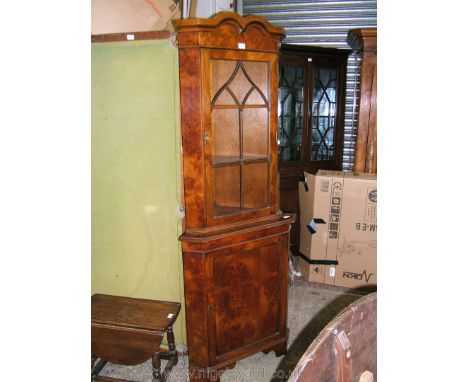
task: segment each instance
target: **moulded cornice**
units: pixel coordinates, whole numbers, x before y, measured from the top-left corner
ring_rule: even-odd
[[[377,28],[362,28],[360,29],[353,29],[348,32],[347,41],[350,46],[354,51],[375,52],[377,51]]]
[[[196,18],[178,19],[174,21],[176,27],[178,32],[184,32],[194,30],[205,30],[214,29],[223,23],[229,21],[233,21],[238,25],[242,32],[246,30],[250,25],[259,24],[268,33],[280,36],[284,36],[284,29],[274,26],[262,17],[254,15],[243,17],[234,12],[222,12],[209,19],[201,18]]]

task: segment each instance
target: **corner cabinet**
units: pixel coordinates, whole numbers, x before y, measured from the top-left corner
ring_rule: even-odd
[[[244,18],[235,13],[222,13],[211,19],[187,19],[175,21],[179,50],[184,199],[186,212],[184,233],[181,237],[183,255],[186,317],[191,380],[218,380],[222,370],[234,366],[237,361],[260,351],[266,352],[274,350],[278,356],[286,352],[287,338],[286,321],[289,231],[295,215],[283,215],[278,206],[278,153],[277,149],[278,87],[278,51],[283,29],[274,27],[261,17],[251,16]]]

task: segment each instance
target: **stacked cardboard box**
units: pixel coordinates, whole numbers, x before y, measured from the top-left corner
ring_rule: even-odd
[[[352,288],[358,288],[375,285],[377,281],[377,185],[375,174],[348,173],[337,171],[328,171],[320,170],[315,176],[305,173],[303,182],[299,182],[299,197],[301,212],[301,232],[300,251],[307,260],[299,258],[298,265],[299,271],[310,281]]]

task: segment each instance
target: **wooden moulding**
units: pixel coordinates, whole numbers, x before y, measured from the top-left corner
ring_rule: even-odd
[[[347,41],[354,51],[369,52],[377,52],[377,28],[368,28],[366,29],[358,29],[350,30],[348,34]]]
[[[198,252],[207,252],[222,248],[240,244],[240,243],[283,234],[289,234],[291,224],[295,222],[296,217],[293,213],[286,218],[282,218],[274,220],[270,219],[259,222],[247,224],[238,228],[231,227],[218,230],[205,232],[204,234],[197,234],[187,231],[180,237],[182,244],[183,251]]]
[[[254,230],[260,227],[267,227],[281,225],[285,223],[291,224],[296,220],[296,215],[291,213],[284,214],[279,210],[276,214],[254,219],[236,222],[237,223],[228,224],[220,226],[214,226],[202,228],[187,228],[183,235],[181,236],[181,240],[186,241],[203,241],[224,236],[233,233],[241,231],[247,231]]]
[[[112,42],[123,41],[150,40],[169,39],[171,35],[170,31],[165,30],[163,31],[155,31],[135,32],[119,33],[105,34],[95,35],[91,35],[91,42],[93,43]],[[132,35],[134,40],[128,39],[127,35]]]
[[[226,21],[231,20],[239,26],[242,30],[246,30],[250,24],[260,24],[269,34],[276,34],[278,38],[284,35],[284,29],[282,28],[276,27],[271,24],[265,19],[259,16],[251,15],[252,16],[243,17],[234,12],[224,12],[210,19],[200,18],[177,19],[172,22],[176,25],[178,32],[205,30],[209,30],[217,28],[218,26]]]
[[[284,34],[284,29],[276,27],[263,18],[258,16],[248,16],[244,18],[234,12],[224,12],[211,19],[192,18],[173,20],[174,26],[178,33],[178,43],[180,48],[192,47],[196,46],[201,47],[221,48],[228,49],[238,49],[238,43],[245,43],[245,50],[255,50],[267,52],[278,52],[280,45],[280,41]],[[250,49],[253,45],[256,49]]]

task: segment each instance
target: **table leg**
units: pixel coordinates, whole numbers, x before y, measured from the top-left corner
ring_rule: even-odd
[[[161,367],[160,350],[158,349],[152,358],[153,376],[153,382],[160,382],[161,378],[161,373],[160,371]]]
[[[93,378],[98,375],[107,363],[107,361],[103,359],[100,359],[98,363],[95,365],[96,358],[94,358],[94,360],[92,359],[91,379],[92,382],[93,380]]]
[[[175,343],[174,335],[172,326],[169,326],[167,330],[167,337],[168,341],[169,351],[168,353],[170,357],[174,359],[172,365],[176,365],[178,362],[178,358]]]

